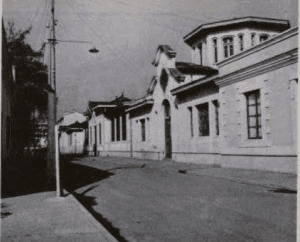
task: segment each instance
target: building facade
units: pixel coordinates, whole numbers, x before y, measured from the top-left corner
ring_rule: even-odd
[[[250,17],[246,17],[201,25],[183,38],[184,42],[191,47],[192,62],[176,62],[176,52],[168,45],[159,46],[152,64],[157,68],[146,96],[137,100],[131,100],[121,97],[111,102],[95,102],[89,104],[92,114],[89,124],[89,151],[99,151],[101,155],[127,156],[154,159],[171,159],[175,161],[208,164],[217,164],[222,166],[296,173],[297,161],[297,99],[298,79],[297,74],[298,52],[298,28],[291,28],[288,21],[284,20]]]

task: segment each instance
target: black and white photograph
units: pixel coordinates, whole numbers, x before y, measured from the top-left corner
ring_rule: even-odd
[[[297,224],[298,125],[298,24],[299,8],[297,0],[61,0],[2,0],[1,83],[1,241],[8,242],[291,242],[298,241]]]

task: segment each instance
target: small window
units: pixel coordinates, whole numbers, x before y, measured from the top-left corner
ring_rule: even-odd
[[[140,121],[141,127],[141,141],[146,141],[146,130],[145,123],[145,119],[141,119]]]
[[[269,35],[265,34],[263,34],[259,36],[260,38],[260,42],[262,42],[266,41],[269,37]]]
[[[218,100],[214,100],[213,102],[215,109],[215,134],[218,135],[219,135],[219,102]]]
[[[243,37],[242,33],[240,36],[239,34],[239,47],[240,51],[243,51],[244,49]]]
[[[254,46],[255,44],[255,36],[256,36],[254,32],[252,35],[251,33],[251,46]]]
[[[247,120],[248,138],[251,139],[261,139],[262,137],[261,115],[261,110],[260,91],[258,90],[254,90],[256,91],[249,92],[245,94],[247,101]]]
[[[192,107],[188,107],[189,114],[190,124],[190,132],[192,138],[194,136],[193,123],[193,108]]]
[[[209,136],[209,107],[208,103],[205,103],[197,106],[198,112],[198,116],[199,132],[199,136]]]
[[[214,54],[214,62],[217,63],[218,61],[218,50],[217,43],[217,39],[213,39]]]
[[[233,37],[227,37],[223,39],[224,49],[224,57],[226,58],[231,56],[234,55]]]
[[[68,142],[70,147],[71,145],[72,147],[72,133],[71,133],[69,134],[68,135],[68,141],[70,142]]]

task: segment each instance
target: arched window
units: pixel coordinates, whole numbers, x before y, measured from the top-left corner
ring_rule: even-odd
[[[244,50],[244,44],[243,35],[241,34],[238,36],[239,40],[239,50],[242,51]]]
[[[224,57],[226,58],[231,56],[234,55],[233,37],[225,37],[227,38],[223,38],[224,52]]]
[[[213,43],[214,53],[214,62],[217,63],[218,61],[218,52],[217,43],[217,39],[213,39]]]

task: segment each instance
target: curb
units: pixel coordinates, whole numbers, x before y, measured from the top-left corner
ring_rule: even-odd
[[[68,193],[67,197],[70,197],[71,200],[78,205],[79,208],[93,225],[94,225],[105,238],[107,242],[118,242],[115,237],[114,237],[103,227],[101,223],[96,220],[91,214],[76,198],[73,194],[65,190],[63,191],[67,193]]]

